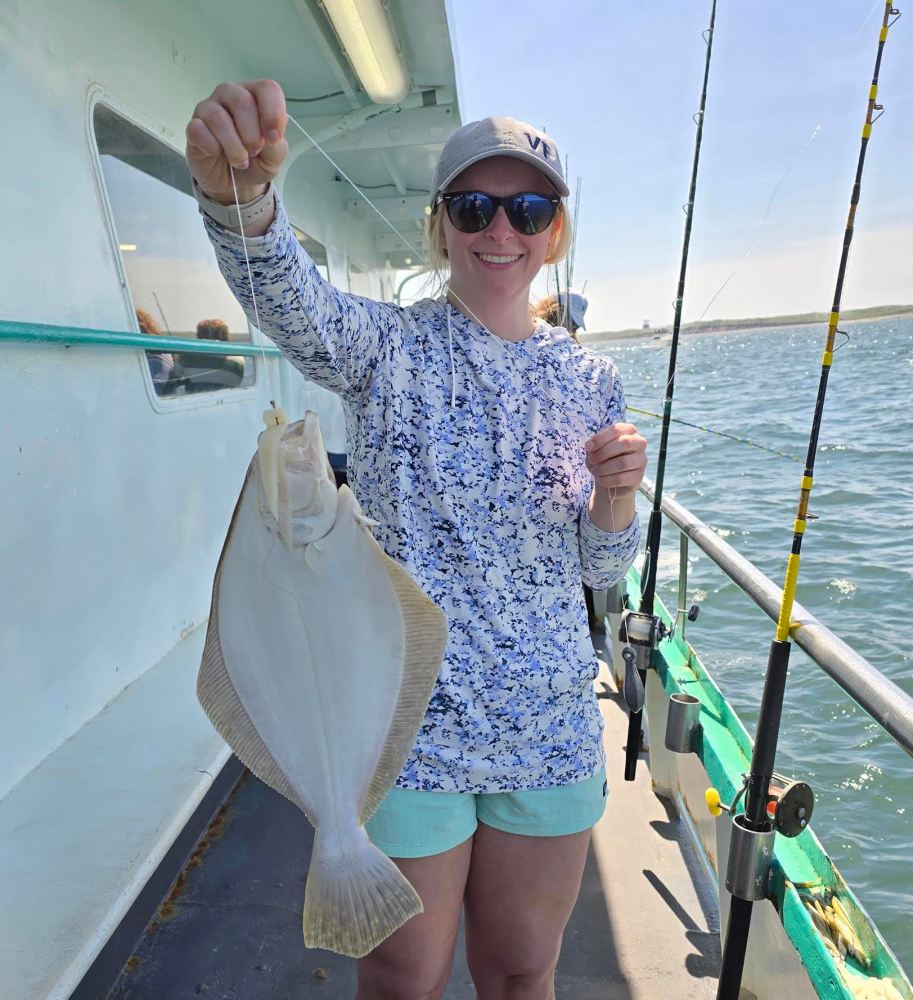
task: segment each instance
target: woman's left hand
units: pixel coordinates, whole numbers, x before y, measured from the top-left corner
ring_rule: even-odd
[[[608,499],[613,500],[624,497],[633,497],[644,476],[646,465],[646,441],[634,425],[627,423],[616,423],[603,428],[585,442],[586,464],[594,478],[597,497],[599,493],[607,494]]]

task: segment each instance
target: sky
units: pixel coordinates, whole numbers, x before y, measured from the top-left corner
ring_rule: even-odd
[[[503,113],[547,129],[567,158],[571,189],[582,178],[574,285],[588,297],[587,329],[591,332],[670,323],[680,263],[688,186],[706,48],[701,33],[709,24],[710,0],[566,0],[452,0],[463,122]],[[884,7],[883,0],[835,0],[803,5],[793,0],[719,0],[683,314],[684,321],[830,310]],[[913,303],[913,9],[890,31],[884,52],[878,98],[887,111],[872,130],[842,308]]]

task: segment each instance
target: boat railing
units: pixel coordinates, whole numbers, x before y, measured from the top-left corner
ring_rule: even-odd
[[[253,342],[204,340],[188,337],[164,336],[118,331],[113,331],[0,320],[0,342],[14,342],[28,344],[45,344],[67,347],[86,346],[112,348],[141,348],[148,351],[186,351],[198,354],[211,354],[220,356],[241,355],[260,357],[281,357],[281,351],[276,347]]]
[[[876,721],[903,750],[913,757],[913,698],[835,634],[797,601],[793,606],[790,634],[792,640]],[[685,609],[687,582],[687,549],[689,540],[694,543],[749,597],[775,622],[778,617],[783,590],[725,541],[707,524],[666,494],[661,501],[661,512],[678,527],[681,539],[681,552],[679,566],[679,609]],[[652,503],[654,499],[654,484],[645,478],[640,490]],[[686,618],[681,610],[675,634],[683,637]]]

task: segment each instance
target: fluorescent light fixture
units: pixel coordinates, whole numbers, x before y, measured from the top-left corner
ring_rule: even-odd
[[[129,252],[137,250],[137,244],[132,244],[122,243],[118,245],[121,252]]]
[[[398,50],[397,42],[381,0],[323,0],[323,4],[344,49],[364,89],[373,102],[380,104],[396,104],[404,98],[409,88],[409,81],[403,61]]]

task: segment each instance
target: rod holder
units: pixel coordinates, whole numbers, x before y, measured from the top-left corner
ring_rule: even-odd
[[[768,883],[772,860],[775,834],[775,830],[755,831],[748,828],[746,814],[739,814],[734,817],[727,868],[726,889],[735,897],[748,901],[758,901],[768,898]]]
[[[683,754],[694,752],[701,731],[700,716],[700,701],[693,696],[682,693],[674,693],[669,700],[665,739],[665,747],[674,753]]]

